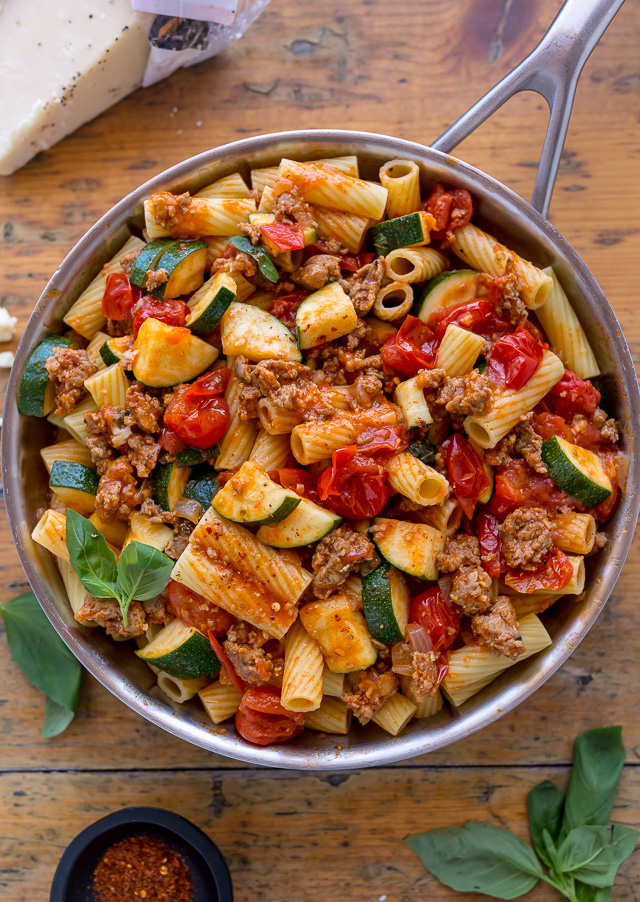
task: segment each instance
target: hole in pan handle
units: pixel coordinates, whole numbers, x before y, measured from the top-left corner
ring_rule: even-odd
[[[537,92],[545,98],[550,108],[550,114],[531,203],[543,216],[547,215],[567,130],[577,82],[583,66],[606,29],[625,0],[566,0],[544,37],[531,53],[443,133],[432,145],[434,149],[449,153],[513,95],[526,90]]]

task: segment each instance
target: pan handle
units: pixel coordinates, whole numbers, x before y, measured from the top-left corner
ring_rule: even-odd
[[[513,95],[522,91],[534,91],[545,97],[550,109],[550,115],[534,188],[531,203],[543,216],[547,215],[568,126],[578,78],[586,61],[606,29],[625,0],[566,0],[544,37],[533,51],[441,135],[432,145],[434,149],[449,153]]]

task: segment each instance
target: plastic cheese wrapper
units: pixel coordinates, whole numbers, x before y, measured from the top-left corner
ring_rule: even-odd
[[[11,175],[40,151],[46,149],[141,86],[146,87],[168,76],[180,67],[193,65],[217,55],[240,37],[267,6],[268,0],[84,0],[0,0],[0,175]]]

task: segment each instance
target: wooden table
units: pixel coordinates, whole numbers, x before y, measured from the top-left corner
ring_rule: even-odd
[[[136,716],[87,675],[76,720],[63,736],[46,742],[40,738],[44,699],[23,679],[0,638],[0,897],[7,902],[44,902],[61,851],[81,828],[124,805],[147,804],[168,807],[192,819],[217,841],[231,868],[238,902],[327,902],[331,900],[408,902],[456,898],[428,875],[402,840],[409,832],[485,818],[526,835],[524,798],[534,784],[549,777],[565,784],[573,737],[590,726],[623,723],[628,759],[613,817],[632,826],[640,823],[640,718],[636,708],[638,679],[636,640],[640,549],[636,543],[604,614],[571,659],[534,697],[493,726],[445,751],[392,767],[349,773],[308,774],[246,767],[180,742]],[[290,128],[335,126],[378,131],[428,143],[535,45],[560,5],[559,0],[413,0],[306,3],[295,0],[275,0],[245,39],[218,58],[133,95],[0,184],[3,247],[1,299],[24,327],[34,302],[57,264],[96,218],[141,181],[188,156],[239,137]],[[635,271],[640,255],[640,158],[638,154],[640,5],[627,3],[584,68],[550,217],[583,257],[612,302],[637,360],[640,350],[640,318]],[[546,117],[545,103],[534,94],[515,99],[461,147],[461,155],[527,197],[531,193]],[[27,588],[5,521],[0,527],[0,601]],[[623,866],[615,902],[640,899],[640,854]],[[541,884],[529,897],[538,901],[557,897]]]

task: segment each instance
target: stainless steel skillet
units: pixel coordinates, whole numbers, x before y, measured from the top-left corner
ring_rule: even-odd
[[[286,132],[242,140],[193,157],[154,178],[124,199],[97,222],[63,261],[38,302],[20,343],[8,390],[2,439],[2,472],[8,516],[16,546],[29,581],[56,630],[89,671],[130,708],[172,734],[207,749],[243,761],[287,768],[342,769],[387,764],[446,746],[495,721],[530,695],[564,662],[597,618],[614,586],[630,546],[640,504],[636,488],[640,469],[632,426],[640,420],[640,395],[629,351],[611,307],[586,265],[545,218],[566,130],[576,82],[583,63],[624,0],[568,0],[538,48],[430,147],[382,135],[336,130]],[[229,725],[225,733],[214,728],[196,703],[173,707],[151,695],[152,673],[126,647],[108,640],[101,630],[82,629],[72,618],[64,590],[52,558],[29,539],[37,508],[45,504],[46,482],[38,451],[49,439],[47,423],[18,415],[15,400],[17,384],[28,355],[46,333],[60,330],[64,313],[102,265],[123,244],[131,228],[142,226],[142,199],[157,190],[192,191],[232,171],[275,164],[284,156],[302,160],[356,152],[365,178],[376,178],[379,166],[391,158],[413,158],[421,167],[425,190],[436,181],[469,189],[474,196],[477,222],[537,265],[553,264],[584,325],[606,378],[614,414],[623,422],[623,446],[630,460],[628,487],[612,521],[608,525],[609,545],[591,564],[585,596],[578,604],[567,598],[545,621],[555,640],[550,648],[503,675],[457,712],[447,710],[424,722],[415,721],[403,735],[394,739],[373,726],[355,730],[347,737],[323,737],[309,731],[294,742],[262,750],[240,740]],[[550,102],[551,116],[531,206],[490,176],[453,158],[447,153],[514,92],[527,89],[539,91]]]

